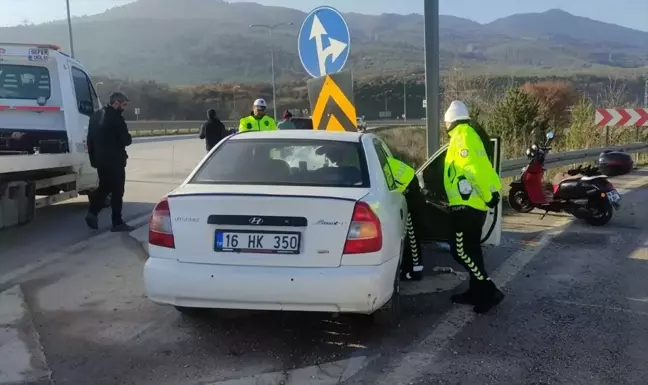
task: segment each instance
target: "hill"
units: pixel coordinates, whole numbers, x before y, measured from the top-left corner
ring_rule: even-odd
[[[229,82],[256,82],[269,80],[269,45],[273,43],[277,54],[277,72],[280,80],[299,80],[306,76],[297,57],[297,33],[306,13],[294,9],[264,6],[253,3],[228,3],[222,0],[141,0],[111,9],[101,14],[73,19],[76,54],[94,73],[118,78],[149,79],[176,85]],[[543,13],[515,15],[482,25],[473,21],[451,16],[440,16],[441,68],[457,67],[478,72],[505,72],[515,71],[556,73],[563,72],[612,72],[645,68],[648,64],[648,33],[572,15],[561,10],[551,10]],[[351,57],[346,68],[352,68],[356,76],[382,75],[388,73],[415,73],[421,71],[423,64],[423,17],[417,14],[405,15],[386,14],[374,16],[351,13],[345,15],[352,34]],[[5,41],[44,42],[67,46],[67,26],[61,21],[0,29],[0,35]],[[251,23],[293,22],[293,26],[275,32],[274,42],[265,32],[248,28]]]

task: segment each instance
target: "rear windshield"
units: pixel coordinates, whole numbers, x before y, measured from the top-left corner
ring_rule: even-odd
[[[40,97],[50,98],[51,91],[50,90],[51,84],[49,71],[46,67],[38,66],[14,65],[0,64],[0,99],[31,99],[36,100]]]
[[[333,187],[369,187],[369,179],[364,152],[360,143],[332,141],[281,139],[270,140],[264,139],[246,139],[242,140],[228,140],[217,149],[201,167],[190,183],[217,184],[285,185]]]

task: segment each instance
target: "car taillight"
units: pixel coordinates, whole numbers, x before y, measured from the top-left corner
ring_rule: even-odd
[[[367,203],[363,202],[357,202],[354,209],[349,230],[344,248],[344,254],[355,254],[375,252],[381,250],[383,241],[380,220]]]
[[[168,201],[165,196],[155,207],[149,223],[149,244],[161,247],[170,248],[175,248],[175,244]]]

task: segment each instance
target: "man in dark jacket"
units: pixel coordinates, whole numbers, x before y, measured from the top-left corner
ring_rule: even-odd
[[[208,152],[217,144],[227,135],[226,129],[224,125],[216,116],[216,112],[214,109],[210,109],[207,111],[208,119],[201,127],[200,132],[200,139],[204,139],[206,142],[206,149]]]
[[[134,229],[124,222],[122,216],[123,197],[125,186],[125,169],[128,156],[125,148],[133,142],[122,114],[129,101],[126,95],[120,92],[111,93],[109,104],[97,112],[91,117],[88,128],[87,144],[89,157],[92,167],[96,168],[99,176],[99,187],[89,196],[90,204],[89,211],[85,219],[88,226],[93,229],[98,229],[98,216],[109,194],[111,196],[112,218],[112,232],[129,232]]]

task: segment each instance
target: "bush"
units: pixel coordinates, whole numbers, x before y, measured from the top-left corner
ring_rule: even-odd
[[[488,119],[487,126],[489,133],[495,136],[499,136],[504,144],[503,148],[503,153],[504,159],[516,157],[522,155],[529,144],[537,141],[541,138],[548,127],[548,123],[542,116],[540,112],[540,104],[536,98],[518,88],[510,88],[506,93],[504,98],[495,105]]]

